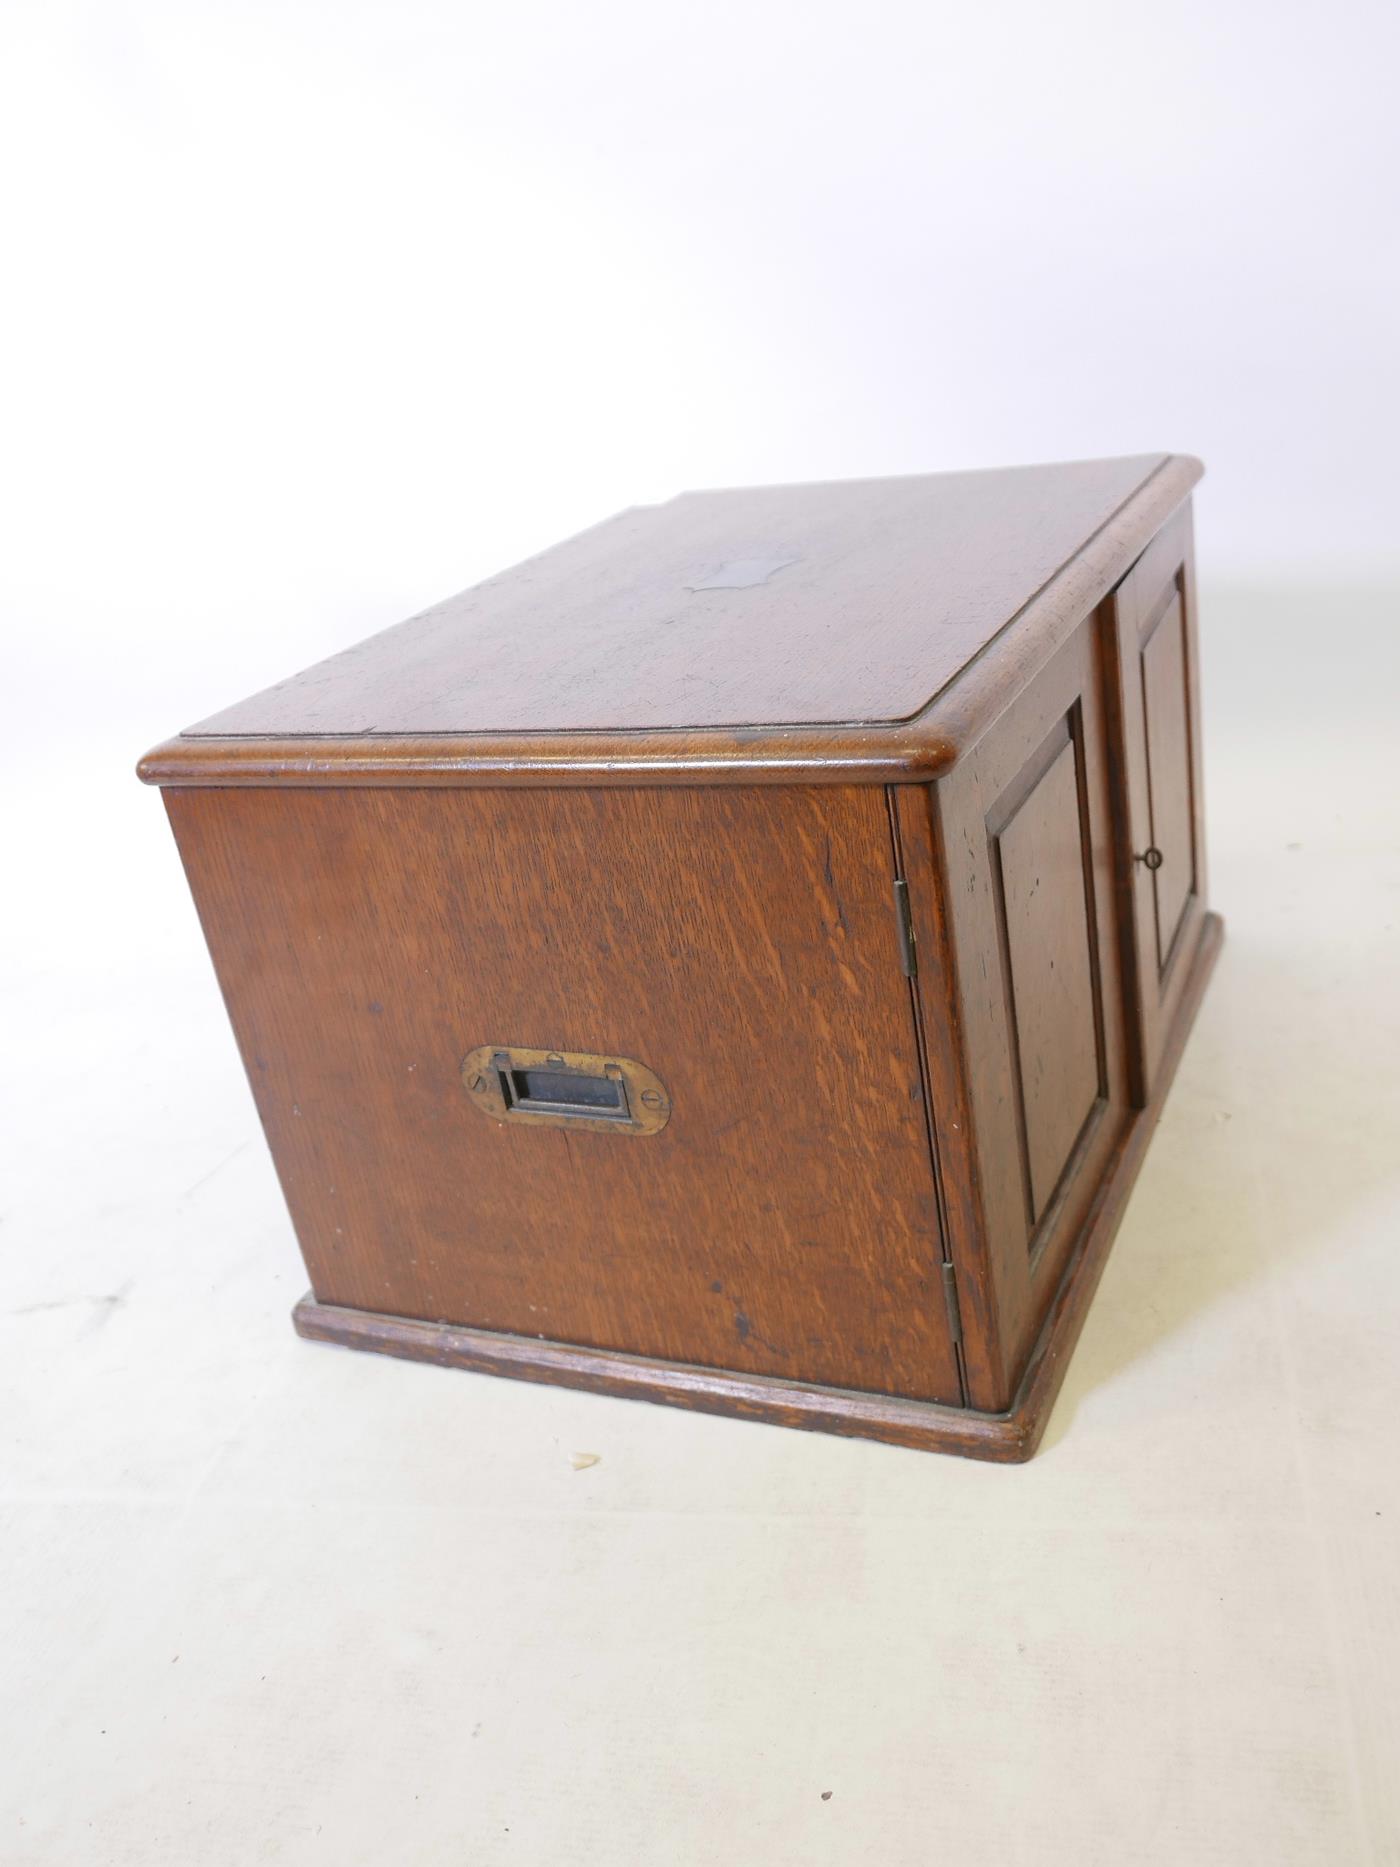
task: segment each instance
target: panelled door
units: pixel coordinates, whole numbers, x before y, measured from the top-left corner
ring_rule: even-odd
[[[1135,1103],[1146,1102],[1159,1068],[1164,1042],[1188,974],[1205,898],[1204,849],[1202,830],[1195,587],[1189,504],[1165,527],[1109,599],[1109,684],[1119,717],[1122,766],[1120,777],[1120,891],[1130,935],[1127,972],[1131,1013],[1136,1035],[1132,1087]]]
[[[1117,911],[1112,747],[1097,626],[1088,617],[975,746],[927,794],[942,871],[939,882],[913,888],[921,996],[928,998],[938,1150],[954,1167],[949,1184],[976,1185],[976,1212],[954,1199],[948,1217],[951,1258],[960,1289],[991,1288],[963,1305],[965,1364],[971,1405],[993,1412],[1009,1405],[1039,1327],[1130,1117]],[[967,1072],[964,1083],[939,1081],[937,1032],[953,1031]],[[905,864],[914,864],[919,846],[912,787],[899,788]]]

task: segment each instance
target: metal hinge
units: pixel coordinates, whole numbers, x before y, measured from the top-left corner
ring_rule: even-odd
[[[943,1285],[951,1338],[954,1345],[960,1347],[964,1342],[954,1266],[949,1262],[943,1262],[942,1267]]]
[[[901,966],[905,976],[912,978],[917,974],[917,958],[907,881],[897,877],[893,883],[894,891]]]

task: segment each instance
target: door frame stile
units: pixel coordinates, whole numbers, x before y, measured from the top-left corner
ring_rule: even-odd
[[[984,1298],[979,1266],[984,1229],[977,1158],[973,1141],[970,1097],[965,1079],[953,957],[939,904],[940,870],[931,785],[909,784],[885,787],[896,878],[905,882],[917,962],[907,981],[918,1052],[929,1150],[940,1231],[940,1273],[948,1301],[964,1407],[995,1412],[987,1396],[996,1383],[1000,1352],[992,1308]],[[923,993],[932,993],[936,1053],[931,1043]],[[957,1209],[948,1198],[949,1177],[961,1196]]]

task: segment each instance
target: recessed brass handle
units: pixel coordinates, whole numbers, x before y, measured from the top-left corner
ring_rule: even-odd
[[[1149,846],[1146,851],[1135,855],[1134,860],[1143,863],[1148,870],[1155,872],[1163,865],[1164,858],[1162,852],[1156,846]]]
[[[473,1105],[494,1120],[519,1125],[581,1127],[603,1132],[644,1135],[658,1133],[670,1119],[670,1099],[660,1079],[646,1065],[625,1057],[482,1044],[464,1059],[460,1073]]]

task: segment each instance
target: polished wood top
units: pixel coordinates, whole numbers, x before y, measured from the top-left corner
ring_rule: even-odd
[[[1148,455],[1089,462],[889,479],[690,493],[659,506],[631,510],[202,722],[182,738],[270,738],[622,733],[873,724],[910,720],[955,679],[1173,457]]]

